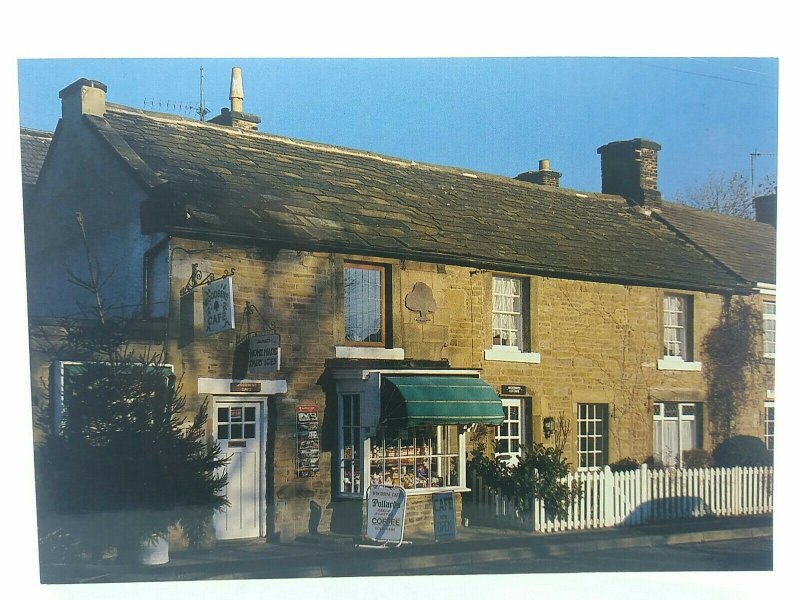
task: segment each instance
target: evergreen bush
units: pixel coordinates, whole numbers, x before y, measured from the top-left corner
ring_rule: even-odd
[[[761,439],[752,436],[738,435],[727,439],[716,447],[713,452],[713,462],[715,467],[726,467],[743,466],[747,467],[768,466],[772,464],[772,456]]]

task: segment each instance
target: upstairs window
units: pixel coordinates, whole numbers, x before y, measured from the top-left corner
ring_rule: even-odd
[[[494,276],[492,280],[492,330],[493,346],[515,349],[522,351],[524,343],[523,292],[522,280],[517,278]]]
[[[347,345],[384,347],[386,343],[385,279],[386,269],[382,266],[357,264],[346,264],[344,268],[344,318],[345,338]]]
[[[691,361],[691,341],[692,337],[691,328],[691,297],[683,295],[671,294],[665,294],[663,301],[664,357],[680,359],[686,361]]]
[[[776,338],[776,301],[763,301],[763,331],[764,357],[769,358],[775,358]]]

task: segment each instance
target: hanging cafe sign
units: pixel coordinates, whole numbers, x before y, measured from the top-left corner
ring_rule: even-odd
[[[198,263],[193,263],[192,268],[192,273],[188,282],[181,290],[181,296],[185,296],[192,292],[196,287],[204,286],[202,291],[203,307],[204,331],[208,335],[235,329],[232,277],[235,269],[225,270],[222,276],[218,277],[212,272],[204,274],[198,269]]]

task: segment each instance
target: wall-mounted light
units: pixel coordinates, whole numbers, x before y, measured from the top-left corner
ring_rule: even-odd
[[[550,437],[554,433],[555,429],[555,421],[553,417],[547,417],[543,419],[543,432],[546,439]]]

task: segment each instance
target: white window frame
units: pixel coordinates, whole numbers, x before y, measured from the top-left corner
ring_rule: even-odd
[[[370,440],[369,472],[371,485],[393,485],[403,487],[406,493],[431,493],[462,488],[459,445],[457,425],[436,425],[409,428],[408,439],[413,439],[414,443],[406,446],[401,445],[399,437],[390,439],[397,442],[389,445],[379,430]],[[445,465],[455,458],[455,483],[441,482],[444,473],[451,473]],[[435,464],[441,485],[432,485],[432,475]],[[377,467],[379,471],[376,479],[372,474],[373,466]],[[403,475],[399,470],[410,467],[412,468]],[[419,453],[420,443],[423,451]],[[420,473],[420,467],[425,471]]]
[[[517,464],[521,454],[525,438],[523,409],[524,403],[523,398],[509,398],[503,397],[501,399],[504,415],[504,421],[502,425],[496,427],[495,434],[495,457],[500,458],[508,464],[512,466]],[[512,441],[516,442],[517,448],[515,451],[509,450],[505,452],[496,450],[501,440],[506,441],[510,449]],[[517,408],[517,419],[512,418],[512,409]],[[513,433],[513,426],[516,425],[516,434]],[[506,430],[504,434],[503,429]]]
[[[697,448],[702,448],[701,437],[701,432],[698,428],[699,422],[697,418],[697,414],[700,409],[699,405],[695,403],[685,402],[655,402],[653,413],[653,456],[659,458],[663,463],[663,448],[655,449],[655,432],[658,422],[662,428],[661,437],[663,447],[663,422],[675,422],[677,426],[678,439],[677,460],[677,465],[666,465],[682,468],[683,464],[683,451]],[[684,441],[682,423],[691,422],[694,431],[694,435],[697,442],[695,446],[688,447]],[[677,411],[676,416],[666,416],[665,409],[667,404],[672,405],[677,404]]]
[[[692,360],[690,355],[693,338],[693,321],[691,312],[693,308],[693,299],[691,295],[672,293],[665,293],[662,298],[662,338],[664,354],[663,358],[657,361],[657,369],[662,370],[689,371],[702,371],[702,363]],[[678,300],[678,311],[670,306],[672,300]],[[667,334],[674,331],[674,336]],[[678,323],[671,323],[674,319]],[[675,315],[675,319],[669,318]]]
[[[776,318],[777,316],[776,311],[777,307],[775,299],[771,300],[764,300],[762,313],[763,317],[763,339],[764,349],[763,356],[766,358],[775,358],[776,340]],[[767,306],[772,306],[772,313],[767,312]]]
[[[435,370],[421,369],[415,370],[377,369],[373,370],[353,369],[336,369],[332,375],[336,382],[338,402],[337,413],[339,417],[337,425],[337,472],[339,476],[336,495],[341,498],[365,498],[369,480],[364,478],[364,473],[370,473],[369,462],[372,452],[372,445],[379,440],[380,432],[377,426],[379,421],[381,379],[383,375],[446,375],[479,376],[479,372],[474,370]],[[360,490],[349,492],[342,492],[342,458],[344,454],[342,425],[342,410],[341,397],[350,395],[358,395],[360,399],[359,413],[362,441]],[[467,492],[466,464],[467,460],[465,427],[456,426],[458,451],[456,456],[457,474],[457,484],[450,486],[405,489],[406,495],[422,495],[445,491]]]
[[[541,354],[527,351],[525,344],[528,331],[530,326],[529,322],[530,302],[528,287],[524,278],[505,275],[492,275],[492,293],[491,326],[492,346],[484,351],[484,360],[537,364],[541,362]],[[504,332],[513,332],[516,336],[516,344],[502,344]],[[516,283],[516,290],[509,293],[501,289],[501,283]],[[495,327],[496,320],[506,320],[510,317],[513,322],[509,327]],[[498,307],[501,299],[512,305],[511,311],[504,307]],[[500,331],[500,344],[495,344],[495,331]],[[513,309],[516,303],[518,310]]]
[[[764,402],[764,441],[766,446],[769,451],[774,452],[774,438],[775,410],[775,404],[774,400],[769,400]],[[772,430],[770,433],[770,424]]]
[[[609,426],[609,405],[598,403],[580,403],[577,405],[576,434],[578,464],[578,471],[590,471],[597,470],[608,464]],[[581,429],[582,422],[586,424],[587,432],[582,434]],[[586,442],[586,449],[582,449],[582,441]],[[601,443],[599,450],[597,442],[599,439]],[[585,408],[585,416],[581,410]],[[593,442],[590,449],[589,441]]]

